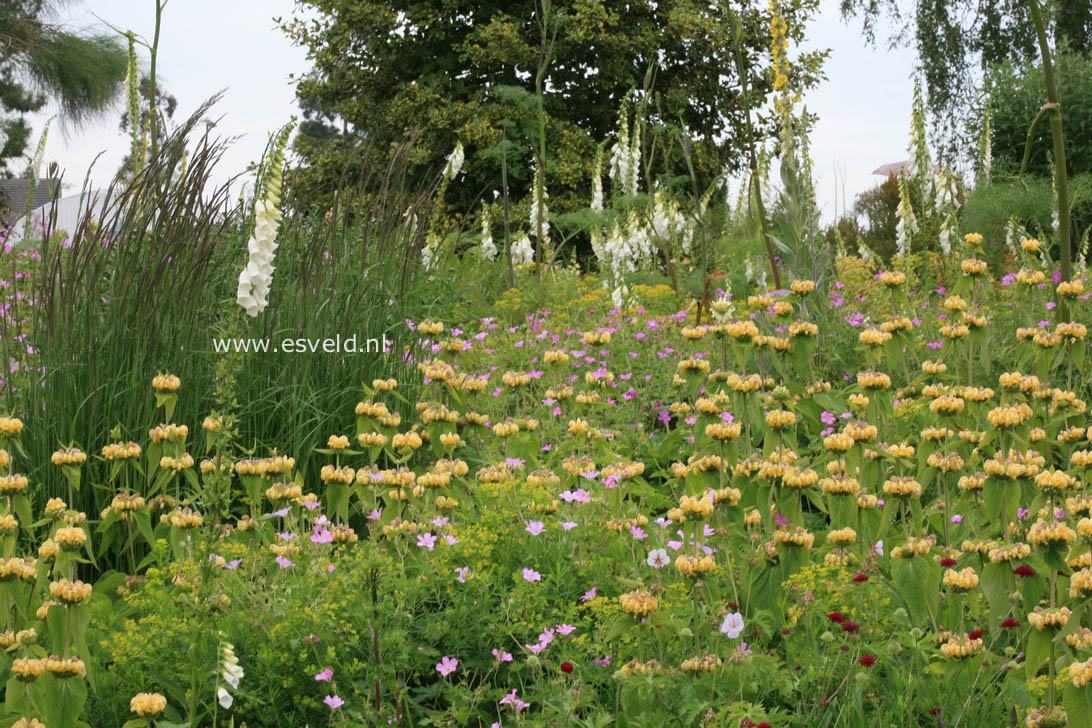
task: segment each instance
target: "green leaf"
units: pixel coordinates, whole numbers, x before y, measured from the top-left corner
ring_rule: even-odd
[[[1049,631],[1040,631],[1032,628],[1028,643],[1025,664],[1027,680],[1031,680],[1038,672],[1049,656],[1049,648],[1053,633]]]
[[[1062,702],[1068,715],[1070,726],[1092,726],[1092,689],[1088,686],[1079,688],[1067,681],[1063,690]]]

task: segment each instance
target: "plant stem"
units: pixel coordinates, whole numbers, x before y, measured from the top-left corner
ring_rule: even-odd
[[[1051,119],[1051,128],[1053,143],[1055,174],[1061,248],[1061,274],[1063,282],[1071,279],[1071,268],[1070,212],[1069,207],[1065,146],[1061,106],[1045,27],[1037,0],[1028,0],[1029,11],[1034,24],[1042,58],[1048,101],[1048,107],[1052,110]],[[1068,307],[1063,298],[1058,307],[1059,320],[1068,322],[1069,316]]]

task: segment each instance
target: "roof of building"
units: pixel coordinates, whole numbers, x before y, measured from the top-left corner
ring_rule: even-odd
[[[29,178],[17,178],[15,179],[0,179],[0,225],[9,226],[32,210],[42,206],[50,202],[57,188],[57,180],[52,179],[39,180],[30,199],[28,200]]]

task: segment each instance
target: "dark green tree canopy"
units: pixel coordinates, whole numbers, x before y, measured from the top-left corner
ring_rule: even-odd
[[[540,51],[539,4],[532,0],[300,0],[315,16],[280,23],[290,38],[308,50],[313,69],[298,80],[298,98],[310,123],[302,125],[298,149],[307,167],[302,173],[312,184],[333,186],[342,165],[362,140],[390,148],[412,132],[419,135],[411,162],[434,173],[458,140],[467,146],[466,181],[448,193],[456,209],[466,209],[477,194],[499,188],[500,166],[496,151],[504,127],[517,157],[507,156],[514,196],[527,191],[531,177],[529,161],[538,123],[516,89],[532,92]],[[644,87],[649,69],[654,67],[649,123],[664,132],[658,143],[647,133],[644,146],[663,170],[673,167],[667,131],[684,126],[697,141],[694,155],[699,174],[708,180],[724,169],[740,166],[744,114],[751,103],[743,103],[733,60],[733,15],[741,18],[744,58],[752,70],[753,94],[763,100],[772,87],[766,72],[769,54],[768,7],[726,2],[701,3],[690,0],[638,0],[624,3],[607,0],[553,0],[560,28],[545,87],[548,183],[552,209],[564,210],[587,198],[590,171],[596,148],[616,128],[620,103],[631,90]],[[795,66],[794,87],[804,90],[818,81],[823,53],[811,53]],[[803,39],[803,22],[816,6],[808,0],[783,3],[793,42]],[[768,133],[774,129],[773,119],[763,115],[760,126]]]
[[[841,0],[842,16],[861,18],[866,37],[875,42],[877,29],[884,20],[890,23],[891,45],[912,45],[917,50],[919,70],[925,81],[928,104],[934,120],[934,127],[943,135],[948,153],[961,141],[958,137],[970,113],[979,113],[973,94],[976,76],[1007,61],[1022,65],[1037,61],[1039,52],[1026,0]],[[1086,54],[1092,50],[1092,0],[1039,0],[1055,43],[1077,53]]]
[[[49,99],[57,100],[64,120],[78,123],[88,116],[102,113],[108,109],[120,91],[126,74],[126,52],[118,39],[110,35],[89,35],[71,32],[49,22],[60,2],[48,0],[1,0],[0,5],[0,110],[15,116],[1,121],[7,140],[0,152],[0,174],[11,173],[5,164],[6,160],[20,156],[27,147],[30,129],[22,115],[41,109]]]

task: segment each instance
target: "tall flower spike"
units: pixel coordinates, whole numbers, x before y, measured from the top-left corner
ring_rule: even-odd
[[[626,194],[631,154],[629,146],[628,101],[623,100],[619,113],[619,120],[615,143],[612,148],[609,172],[609,176],[623,194]]]
[[[902,170],[898,172],[899,203],[896,212],[898,220],[896,227],[896,240],[897,256],[906,258],[911,252],[912,237],[919,231],[918,223],[911,204],[907,183]]]
[[[976,184],[980,186],[989,184],[991,179],[992,161],[991,122],[991,99],[987,96],[983,109],[983,123],[978,142],[977,178]]]
[[[126,34],[128,41],[128,62],[126,80],[128,103],[129,131],[131,141],[130,156],[130,169],[134,177],[140,172],[144,165],[145,159],[145,139],[139,91],[140,82],[134,34],[130,31]]]
[[[603,191],[601,171],[602,167],[602,147],[600,146],[597,150],[593,165],[592,176],[592,193],[590,206],[592,210],[601,212],[603,209]]]
[[[511,250],[512,262],[515,266],[530,264],[534,259],[534,251],[529,238],[526,234],[523,234],[514,242]]]
[[[546,202],[548,198],[542,173],[540,169],[536,168],[534,174],[532,200],[529,221],[531,234],[535,235],[540,245],[540,249],[544,251],[549,242],[549,223],[548,218],[549,212]]]
[[[442,175],[448,180],[452,180],[461,170],[464,160],[464,152],[462,142],[457,142],[456,146],[447,159],[447,162]]]
[[[932,198],[932,187],[933,179],[931,155],[928,146],[926,131],[926,117],[920,82],[915,80],[914,94],[912,108],[912,119],[910,149],[911,158],[910,163],[910,177],[919,184],[924,199],[923,204],[927,210]]]
[[[491,220],[488,208],[483,205],[482,224],[482,231],[480,247],[482,258],[491,263],[495,258],[498,252],[493,240],[491,233]]]
[[[279,208],[285,151],[294,123],[290,122],[281,129],[273,141],[258,189],[259,196],[254,205],[255,210],[254,229],[247,246],[249,255],[248,262],[240,274],[237,292],[237,302],[250,317],[255,317],[266,308],[274,270],[273,261],[277,245],[276,240],[282,215]]]
[[[48,134],[52,118],[46,121],[28,171],[28,192],[27,197],[28,203],[34,199],[34,192],[37,185],[41,167],[43,163]],[[30,239],[32,216],[28,208],[24,230],[24,239]],[[45,231],[43,221],[43,237]]]

